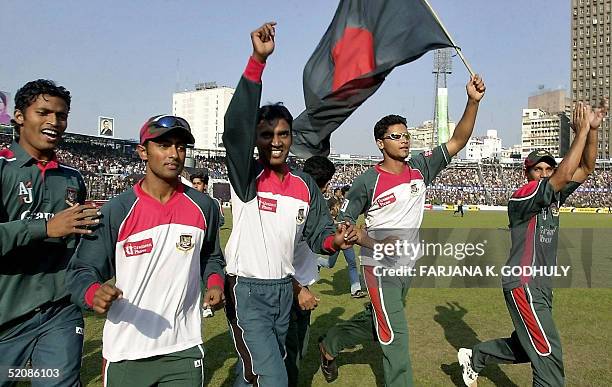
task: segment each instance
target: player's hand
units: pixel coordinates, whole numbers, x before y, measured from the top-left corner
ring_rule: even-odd
[[[207,290],[204,296],[203,303],[204,307],[208,306],[215,310],[222,308],[224,304],[225,300],[224,293],[220,286],[213,286]]]
[[[475,76],[471,76],[469,81],[466,86],[466,89],[469,100],[472,100],[476,102],[480,102],[484,95],[486,90],[486,87],[482,78],[477,74],[473,75]]]
[[[258,61],[262,63],[266,62],[268,56],[270,56],[274,50],[275,46],[274,38],[275,36],[275,28],[276,22],[268,22],[263,25],[251,33],[251,37],[253,48],[253,57]]]
[[[590,126],[591,130],[597,130],[600,126],[603,120],[608,113],[609,109],[609,101],[607,97],[603,97],[600,101],[599,106],[591,111],[589,118]]]
[[[299,305],[302,310],[314,310],[318,305],[320,299],[315,296],[307,287],[302,287],[297,295],[297,300]]]
[[[333,245],[336,250],[349,248],[355,244],[359,238],[358,233],[354,225],[347,221],[340,223],[337,227],[336,232],[334,236]]]
[[[115,286],[108,284],[104,284],[99,288],[97,289],[94,295],[92,306],[92,309],[97,313],[103,314],[107,312],[110,308],[113,302],[118,299],[122,298],[123,292]]]
[[[101,214],[94,204],[88,204],[80,205],[76,204],[56,214],[47,222],[47,236],[54,238],[67,236],[71,234],[91,234],[93,230],[87,229],[88,226],[92,226],[99,223],[99,219],[96,218],[101,215]]]
[[[573,122],[572,124],[574,132],[578,134],[586,132],[590,129],[590,119],[592,112],[591,107],[587,104],[582,103],[584,102],[577,102],[574,108],[573,115]]]

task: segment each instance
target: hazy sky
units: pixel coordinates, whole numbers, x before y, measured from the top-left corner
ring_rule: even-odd
[[[296,117],[303,110],[302,77],[303,67],[332,19],[337,4],[334,0],[204,1],[117,0],[111,1],[84,1],[0,0],[0,13],[4,21],[0,24],[2,58],[0,62],[0,89],[12,94],[27,81],[42,77],[56,80],[71,91],[73,98],[68,131],[95,135],[98,115],[115,117],[116,137],[136,139],[138,129],[148,116],[171,112],[172,91],[191,89],[196,82],[215,81],[220,85],[235,86],[251,52],[249,32],[266,21],[277,20],[277,47],[264,72],[263,102],[283,101]],[[565,0],[523,0],[507,1],[485,0],[429,0],[474,69],[483,75],[488,90],[481,104],[475,134],[484,134],[487,129],[497,129],[506,147],[520,141],[521,109],[527,106],[527,99],[541,84],[551,89],[569,88],[570,2]],[[341,153],[378,154],[372,138],[372,126],[382,116],[393,113],[405,115],[411,126],[432,118],[434,97],[433,56],[430,52],[417,61],[395,69],[381,88],[336,131],[332,138],[332,146]],[[465,89],[468,73],[456,56],[448,82],[450,119],[458,121],[466,103]]]

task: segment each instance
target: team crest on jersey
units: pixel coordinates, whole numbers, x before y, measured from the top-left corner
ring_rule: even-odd
[[[559,208],[557,203],[555,202],[550,205],[550,209],[553,216],[558,217],[559,215]]]
[[[304,208],[300,208],[296,217],[296,223],[299,225],[303,224],[305,220],[305,210]]]
[[[412,195],[416,195],[418,192],[418,187],[416,183],[414,183],[410,185],[410,190]]]
[[[72,206],[78,202],[78,193],[76,189],[69,186],[66,190],[65,201],[71,206]]]
[[[181,234],[179,238],[179,242],[176,245],[177,248],[182,251],[187,251],[191,250],[194,246],[193,239],[191,234]]]
[[[423,153],[425,157],[429,157],[432,156],[433,152],[430,150],[428,150]]]
[[[32,185],[31,181],[26,181],[28,182],[19,182],[18,191],[18,196],[21,202],[27,204],[31,204],[33,199],[32,194]]]

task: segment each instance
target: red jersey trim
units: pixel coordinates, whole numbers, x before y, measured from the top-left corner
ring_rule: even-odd
[[[261,63],[251,56],[250,57],[243,75],[249,80],[256,83],[261,83],[262,81],[261,76],[262,78],[263,71],[265,67],[265,63]]]
[[[334,253],[337,251],[334,247],[333,243],[335,235],[328,235],[323,242],[323,246],[322,246],[324,250],[333,254]]]
[[[402,184],[408,184],[413,180],[424,180],[422,175],[418,169],[414,169],[406,164],[404,171],[397,175],[386,171],[381,168],[379,164],[374,167],[378,173],[378,177],[373,195],[372,204],[374,204],[379,196],[389,190]]]
[[[286,174],[282,182],[279,179],[274,172],[267,168],[265,168],[263,172],[257,177],[257,193],[268,193],[296,199],[310,204],[310,192],[304,180],[290,172]]]
[[[209,289],[215,286],[216,286],[220,287],[223,291],[224,287],[224,282],[222,278],[219,274],[216,273],[210,274],[207,280],[207,288]]]
[[[14,153],[8,148],[3,148],[5,149],[0,150],[0,158],[4,158],[8,160],[10,159],[14,159],[16,157]]]
[[[144,192],[139,183],[134,186],[134,191],[137,197],[136,201],[121,225],[118,235],[118,242],[124,241],[131,235],[137,234],[144,231],[149,230],[161,225],[172,224],[177,224],[195,227],[205,230],[206,226],[204,218],[200,208],[183,194],[183,187],[182,183],[167,203],[163,204],[154,199]]]
[[[512,195],[511,200],[514,199],[525,199],[530,197],[537,192],[539,185],[541,181],[537,181],[536,180],[529,182],[520,188]]]
[[[85,302],[90,308],[93,306],[93,302],[94,296],[97,290],[101,287],[101,283],[92,283],[86,291],[84,297]]]

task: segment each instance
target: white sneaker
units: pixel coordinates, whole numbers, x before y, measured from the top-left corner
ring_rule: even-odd
[[[477,383],[478,373],[476,373],[472,367],[471,363],[472,355],[472,350],[465,348],[460,348],[457,355],[459,363],[462,368],[462,374],[464,383],[468,387],[476,387]]]

